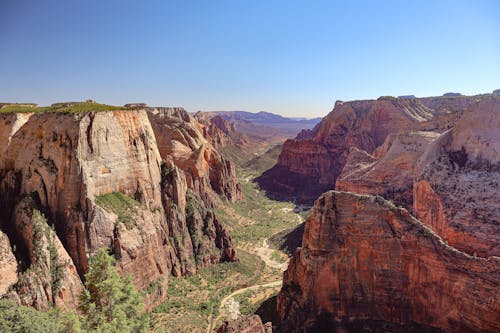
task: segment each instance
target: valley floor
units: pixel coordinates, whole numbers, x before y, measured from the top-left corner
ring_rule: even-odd
[[[274,201],[266,197],[264,192],[260,191],[253,181],[256,175],[254,171],[239,171],[239,181],[242,186],[245,198],[241,201],[232,204],[225,202],[220,204],[215,213],[228,230],[234,241],[240,260],[239,262],[211,266],[203,269],[197,275],[170,279],[167,300],[152,312],[152,332],[213,332],[224,320],[258,311],[266,301],[275,297],[280,290],[283,272],[286,268],[289,257],[281,248],[279,242],[269,240],[273,235],[282,234],[295,228],[304,221],[305,212],[296,213],[294,203]]]

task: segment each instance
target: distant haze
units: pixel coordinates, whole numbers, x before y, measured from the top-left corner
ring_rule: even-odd
[[[33,102],[45,105],[56,102],[92,99],[104,103],[120,105],[133,102],[144,102],[150,105],[181,106],[192,112],[199,110],[245,110],[256,112],[261,110],[292,117],[317,117],[327,115],[336,100],[374,99],[382,95],[401,96],[405,95],[430,96],[453,92],[471,95],[500,88],[500,1],[446,1],[304,1],[266,0],[244,1],[225,0],[207,1],[135,1],[111,0],[65,1],[61,0],[25,1],[4,0],[0,2],[0,102]]]

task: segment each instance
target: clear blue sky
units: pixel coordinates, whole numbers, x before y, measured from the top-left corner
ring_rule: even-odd
[[[294,116],[322,116],[331,109],[336,99],[346,100],[372,98],[384,95],[414,94],[418,96],[438,95],[450,91],[472,94],[492,91],[500,87],[500,1],[338,1],[206,0],[194,1],[60,0],[0,0],[0,101],[35,102],[44,105],[58,101],[91,99],[110,104],[120,104],[137,101],[155,105],[185,106],[189,111],[204,110],[232,110],[265,111]]]

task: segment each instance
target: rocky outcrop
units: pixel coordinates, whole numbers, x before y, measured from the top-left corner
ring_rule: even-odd
[[[255,315],[250,315],[246,316],[242,316],[235,320],[224,321],[222,325],[217,329],[216,333],[272,333],[272,328],[269,322],[265,324],[267,325],[263,325],[261,320],[259,316]]]
[[[312,202],[318,195],[327,190],[332,189],[347,162],[350,149],[353,147],[373,155],[375,150],[383,144],[389,134],[410,130],[442,133],[452,127],[463,112],[479,101],[488,98],[488,94],[469,97],[439,97],[400,99],[392,97],[383,97],[376,100],[345,102],[337,101],[333,110],[312,130],[303,131],[293,140],[286,140],[276,166],[265,173],[257,180],[268,193],[282,199],[294,199],[300,202]]]
[[[321,193],[328,189],[332,189],[346,162],[351,147],[355,147],[372,154],[378,146],[382,145],[388,135],[410,127],[417,123],[431,119],[433,115],[431,110],[414,99],[403,99],[399,100],[394,98],[368,101],[338,102],[332,112],[324,118],[320,124],[314,130],[301,133],[298,140],[286,140],[276,166],[262,175],[258,181],[265,190],[278,197],[288,197],[295,196],[298,201],[312,202]]]
[[[417,175],[414,186],[414,209],[417,217],[433,228],[449,244],[472,255],[485,256],[500,256],[500,236],[499,232],[500,210],[500,195],[498,188],[500,181],[500,136],[498,132],[500,125],[500,98],[492,97],[484,99],[464,113],[454,128],[440,136],[429,148],[419,162]]]
[[[73,262],[54,231],[48,224],[41,212],[33,208],[35,205],[32,198],[27,196],[15,206],[12,222],[20,238],[19,249],[19,256],[27,256],[27,260],[20,262],[28,265],[16,279],[7,292],[7,298],[13,299],[26,306],[32,306],[39,310],[49,310],[53,304],[66,311],[77,307],[80,294],[84,288]]]
[[[10,243],[9,239],[6,234],[0,231],[0,295],[5,294],[8,290],[10,286],[17,282],[17,272],[18,268],[17,261]]]
[[[171,158],[176,166],[185,172],[188,188],[198,194],[207,205],[213,206],[218,194],[232,202],[242,198],[241,186],[236,179],[235,167],[232,162],[226,159],[204,138],[202,126],[182,108],[151,108],[148,112],[148,116],[152,124],[158,143],[158,147],[162,158],[166,160]]]
[[[387,137],[383,145],[376,149],[373,156],[356,148],[351,148],[344,167],[336,182],[335,190],[346,191],[358,193],[380,195],[411,211],[413,203],[413,181],[417,161],[431,143],[440,135],[435,132],[410,131],[402,133],[391,134]]]
[[[414,218],[404,209],[397,208],[391,203],[379,197],[331,191],[322,195],[316,202],[306,223],[302,246],[296,253],[284,275],[283,287],[278,297],[278,311],[281,318],[280,332],[345,332],[361,323],[361,327],[386,327],[385,323],[402,331],[433,332],[440,329],[449,332],[496,332],[500,330],[500,261],[498,257],[476,258],[449,246],[429,228]]]
[[[146,111],[125,111],[91,112],[78,114],[50,112],[34,114],[26,118],[13,114],[0,115],[0,147],[0,227],[7,235],[26,273],[35,265],[42,273],[36,275],[40,282],[30,275],[28,287],[18,289],[17,294],[22,302],[44,308],[51,304],[74,309],[76,289],[62,289],[62,302],[57,297],[32,297],[42,294],[38,286],[42,285],[46,295],[51,296],[44,276],[50,269],[50,264],[39,260],[33,245],[35,237],[29,226],[30,216],[27,211],[41,211],[57,235],[61,259],[67,253],[75,277],[82,277],[88,268],[88,257],[103,247],[109,248],[117,259],[117,267],[124,274],[132,274],[137,288],[144,289],[153,284],[161,286],[156,296],[164,297],[168,276],[195,273],[197,268],[224,260],[236,260],[236,255],[229,236],[213,214],[207,210],[201,198],[207,195],[202,190],[213,190],[209,187],[199,188],[190,201],[185,198],[190,195],[184,172],[173,165],[168,154],[163,161],[157,146],[157,141]],[[217,164],[215,153],[203,153],[213,166]],[[26,198],[30,198],[30,205],[24,209],[19,208]],[[214,185],[221,186],[217,176],[212,176]],[[185,139],[190,141],[189,132],[184,132]],[[176,243],[175,238],[184,239]]]
[[[223,148],[227,146],[247,146],[250,142],[250,138],[240,133],[235,129],[235,125],[219,115],[210,116],[210,114],[203,112],[199,112],[195,114],[195,118],[201,125],[204,137],[217,149]]]

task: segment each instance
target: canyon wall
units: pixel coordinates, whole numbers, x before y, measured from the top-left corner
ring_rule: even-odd
[[[338,101],[332,111],[312,130],[303,131],[293,140],[286,140],[276,166],[266,172],[257,180],[263,189],[273,196],[282,199],[293,199],[299,202],[312,202],[324,191],[333,189],[347,162],[350,149],[354,147],[369,154],[374,154],[376,149],[382,145],[389,135],[409,130],[441,133],[452,127],[462,113],[480,100],[488,97],[488,94],[469,97],[439,97],[404,99],[385,97],[374,100],[343,102]]]
[[[196,119],[192,117],[182,108],[150,108],[147,114],[153,126],[154,132],[157,138],[160,155],[165,160],[170,159],[185,173],[188,187],[199,195],[207,205],[213,206],[219,195],[232,202],[242,198],[241,186],[237,182],[234,164],[222,156],[203,135],[203,127]]]
[[[463,251],[480,256],[500,256],[500,235],[499,231],[500,211],[500,194],[499,190],[500,178],[500,98],[492,97],[484,99],[464,113],[453,128],[442,135],[430,145],[418,163],[414,187],[414,209],[416,216],[435,230],[445,241]]]
[[[397,327],[400,331],[433,332],[441,330],[452,332],[498,332],[500,328],[500,263],[499,257],[481,258],[471,256],[448,245],[429,228],[413,217],[404,209],[397,208],[390,202],[379,197],[331,191],[322,195],[315,203],[310,217],[306,223],[302,246],[296,253],[284,275],[283,287],[278,297],[278,311],[281,318],[280,332],[345,332],[360,325],[365,328],[377,325]]]
[[[156,295],[163,299],[169,275],[193,274],[199,267],[225,260],[237,260],[236,254],[228,235],[213,213],[207,209],[206,198],[213,198],[213,193],[221,193],[226,199],[235,200],[239,192],[230,164],[218,158],[217,153],[201,149],[203,169],[210,181],[202,186],[189,188],[186,179],[194,180],[191,175],[176,167],[168,153],[161,154],[156,141],[164,143],[178,134],[175,128],[165,129],[160,133],[154,132],[145,110],[127,111],[91,112],[77,114],[68,113],[2,114],[0,118],[0,227],[8,237],[12,251],[22,266],[22,272],[38,270],[45,272],[51,267],[44,267],[37,252],[41,249],[56,246],[60,259],[67,263],[66,268],[76,279],[65,281],[58,287],[69,301],[66,307],[74,309],[81,286],[80,279],[88,268],[88,258],[102,247],[109,248],[117,259],[117,267],[124,274],[132,274],[137,287],[142,290],[153,284],[161,286]],[[38,281],[30,282],[31,288],[22,287],[25,280],[21,272],[8,297],[25,299],[39,293],[33,290],[45,289],[45,294],[50,294],[45,286],[54,284],[54,277],[41,275]],[[48,229],[56,235],[34,247],[33,216],[41,213]],[[22,302],[42,309],[51,303],[58,305],[57,297],[47,297],[39,302]],[[182,132],[185,140],[197,140],[195,132]],[[72,287],[80,282],[80,288]],[[177,123],[185,120],[175,119]]]

